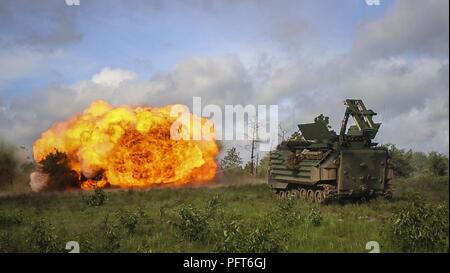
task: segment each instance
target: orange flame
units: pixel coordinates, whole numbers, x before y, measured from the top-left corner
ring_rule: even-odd
[[[170,115],[171,106],[156,108],[122,106],[114,108],[106,102],[101,100],[93,102],[83,113],[63,122],[56,123],[52,128],[43,133],[33,146],[34,159],[39,162],[51,153],[58,151],[66,153],[70,160],[71,169],[89,179],[80,184],[82,189],[90,189],[95,186],[104,187],[108,184],[122,188],[133,187],[145,187],[164,184],[180,185],[192,182],[210,181],[215,177],[217,166],[215,159],[218,153],[218,147],[214,139],[214,131],[212,127],[208,127],[209,140],[173,140],[170,136],[171,127],[176,118]],[[181,126],[178,130],[183,135],[192,136],[196,127],[191,126]],[[187,113],[191,119],[201,120],[198,124],[203,128],[210,124],[209,120],[197,117],[193,114]],[[103,173],[103,178],[99,181],[92,180],[99,173]]]

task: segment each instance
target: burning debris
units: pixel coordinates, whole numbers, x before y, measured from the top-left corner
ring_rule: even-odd
[[[33,145],[33,152],[35,160],[39,163],[39,170],[30,176],[30,185],[35,192],[47,187],[57,189],[78,187],[82,189],[89,189],[110,186],[122,188],[135,187],[148,187],[161,184],[180,185],[192,182],[201,182],[210,181],[215,177],[217,166],[215,159],[218,153],[218,147],[214,139],[214,130],[207,130],[211,137],[206,140],[177,140],[171,139],[171,127],[177,118],[170,115],[171,106],[159,108],[135,107],[126,106],[114,107],[103,101],[96,101],[82,113],[66,121],[57,123],[43,134]],[[194,127],[182,125],[178,129],[179,134],[192,136]],[[189,113],[190,118],[200,120],[200,126],[206,126],[208,119],[199,118]]]

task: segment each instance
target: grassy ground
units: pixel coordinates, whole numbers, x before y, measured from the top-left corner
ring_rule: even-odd
[[[209,252],[217,251],[240,252],[367,252],[365,246],[368,241],[378,241],[382,252],[400,252],[399,248],[386,238],[384,231],[393,213],[411,203],[411,194],[418,192],[431,207],[443,204],[448,208],[448,177],[435,178],[418,177],[393,181],[396,198],[390,201],[380,199],[365,203],[356,203],[321,205],[310,204],[299,200],[281,201],[276,199],[265,184],[215,187],[139,190],[106,191],[107,200],[101,206],[103,193],[82,192],[48,193],[34,194],[28,193],[0,196],[0,252],[41,252],[64,251],[65,242],[79,241],[81,252]]]

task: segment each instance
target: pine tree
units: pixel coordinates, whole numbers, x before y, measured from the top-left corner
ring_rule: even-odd
[[[242,168],[242,158],[241,158],[239,153],[236,149],[235,147],[232,148],[227,150],[227,153],[225,157],[221,160],[220,165],[222,170],[227,174],[238,174],[242,173],[243,169]]]

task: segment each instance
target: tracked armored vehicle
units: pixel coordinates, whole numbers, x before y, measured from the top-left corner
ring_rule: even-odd
[[[393,195],[388,182],[393,178],[393,170],[387,149],[373,142],[381,124],[373,122],[374,111],[366,109],[362,100],[347,99],[345,103],[346,109],[338,135],[329,127],[329,118],[322,115],[315,118],[314,123],[298,124],[299,132],[295,133],[291,139],[283,142],[270,154],[268,182],[274,193],[278,194],[282,199],[291,196],[307,200],[311,202],[324,203],[338,199],[367,199],[382,196],[389,198]],[[355,121],[353,125],[348,126],[350,117]]]

